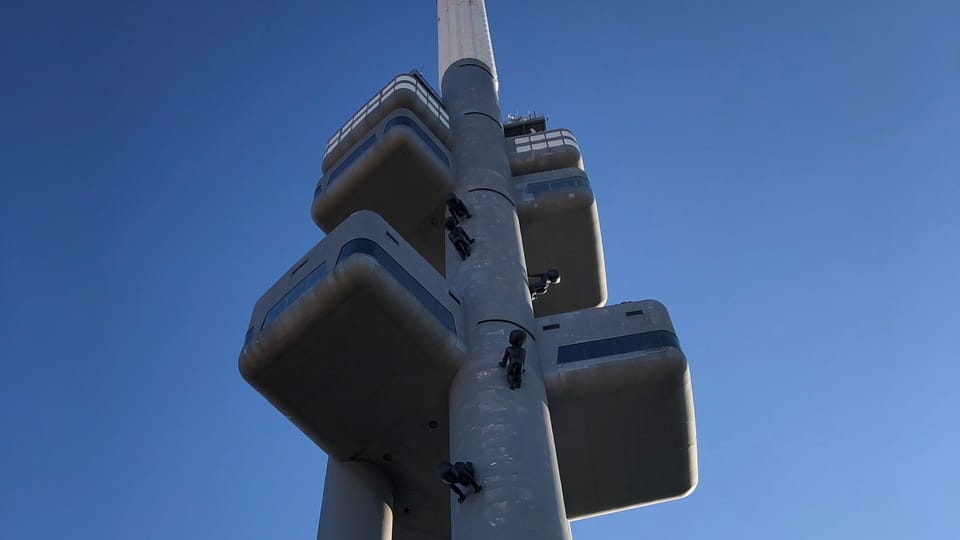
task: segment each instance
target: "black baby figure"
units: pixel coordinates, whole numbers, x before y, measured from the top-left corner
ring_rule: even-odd
[[[538,279],[536,281],[529,285],[531,296],[531,300],[535,300],[546,293],[550,285],[552,285],[560,282],[561,277],[559,271],[555,269],[551,269],[544,273],[531,276]]]
[[[466,494],[456,485],[472,486],[475,493],[481,492],[482,486],[476,482],[473,462],[457,462],[453,465],[446,461],[439,466],[437,471],[441,478],[458,497],[458,503],[462,503],[466,498]]]
[[[464,202],[453,193],[449,193],[447,196],[446,203],[447,208],[451,216],[455,219],[457,223],[462,220],[472,217]]]
[[[452,217],[448,217],[445,222],[445,227],[448,231],[448,238],[454,246],[462,260],[466,260],[470,256],[471,252],[470,245],[475,241],[469,237],[462,227],[458,226],[456,218]]]
[[[515,330],[510,333],[509,340],[510,346],[506,348],[502,359],[499,364],[500,367],[506,367],[507,378],[509,386],[511,390],[517,389],[521,387],[521,375],[524,370],[525,356],[525,350],[522,346],[526,338],[526,333],[521,330]]]

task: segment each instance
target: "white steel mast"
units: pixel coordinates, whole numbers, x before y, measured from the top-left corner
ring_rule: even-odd
[[[462,504],[452,503],[451,528],[452,540],[527,540],[531,539],[566,540],[571,538],[563,497],[546,391],[533,331],[535,323],[517,212],[498,99],[496,70],[483,0],[438,0],[439,63],[443,101],[450,116],[451,144],[456,192],[474,215],[463,225],[475,239],[472,256],[462,262],[449,247],[447,251],[448,282],[463,301],[467,358],[451,384],[449,396],[450,461],[472,461],[485,489]],[[504,384],[503,370],[497,366],[512,332],[519,330],[527,334],[526,369],[522,389],[515,391]]]

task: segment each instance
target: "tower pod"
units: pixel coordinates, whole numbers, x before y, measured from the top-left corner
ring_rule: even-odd
[[[666,309],[660,302],[645,300],[537,319],[541,357],[567,513],[570,520],[681,497],[691,492],[697,484],[696,430],[689,370]]]
[[[393,79],[379,91],[366,103],[339,129],[329,139],[326,147],[322,164],[322,172],[327,173],[333,165],[344,157],[350,148],[359,143],[365,134],[390,113],[400,108],[406,108],[416,113],[418,117],[440,141],[446,144],[449,139],[449,117],[438,96],[418,72],[399,75]]]
[[[318,182],[311,210],[313,220],[322,230],[329,232],[356,210],[371,210],[379,214],[405,238],[441,275],[444,270],[444,238],[442,227],[445,195],[454,189],[448,150],[425,125],[413,110],[400,108],[391,112],[361,136],[359,141],[334,164]]]
[[[600,306],[605,303],[607,296],[603,250],[596,203],[587,175],[578,168],[567,168],[514,177],[516,201],[527,268],[530,274],[542,273],[549,269],[558,269],[562,280],[533,302],[536,316],[543,316]]]
[[[511,172],[515,176],[523,175],[555,169],[572,167],[584,169],[579,147],[574,136],[568,129],[556,129],[521,136],[507,137],[505,141]]]
[[[449,491],[433,474],[437,464],[448,460],[448,387],[465,354],[456,331],[462,326],[457,303],[436,271],[377,214],[364,210],[347,218],[279,279],[256,304],[238,364],[244,378],[334,460],[365,461],[382,469],[393,484],[395,508],[410,507],[416,511],[395,515],[395,524],[445,537],[449,535]]]

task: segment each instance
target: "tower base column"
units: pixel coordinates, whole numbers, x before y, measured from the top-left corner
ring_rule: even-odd
[[[393,486],[389,479],[375,466],[369,463],[354,461],[338,462],[330,458],[328,462],[317,536],[317,540],[391,540],[393,525]]]

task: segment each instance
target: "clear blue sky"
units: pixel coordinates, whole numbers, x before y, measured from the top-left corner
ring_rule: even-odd
[[[611,302],[655,297],[667,303],[692,367],[700,449],[700,488],[685,500],[574,523],[575,539],[808,539],[812,538],[955,539],[960,535],[960,405],[958,401],[958,263],[960,11],[955,0],[771,1],[693,1],[587,2],[487,0],[505,113],[535,110],[577,133],[600,207]],[[325,456],[239,378],[236,361],[253,302],[322,235],[310,221],[309,206],[326,139],[355,109],[394,74],[420,67],[436,85],[435,3],[386,1],[38,2],[0,2],[0,300],[0,539],[313,539],[322,492]]]

